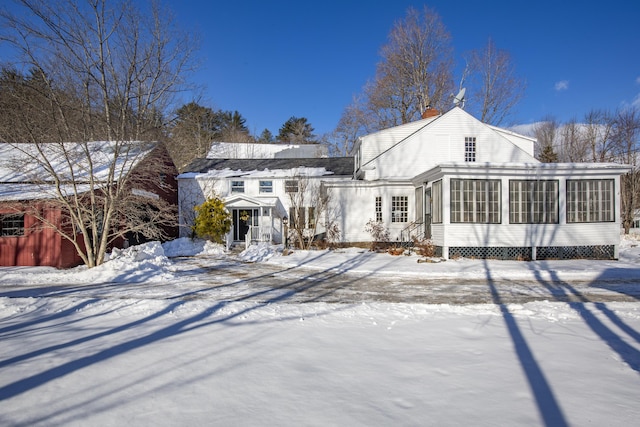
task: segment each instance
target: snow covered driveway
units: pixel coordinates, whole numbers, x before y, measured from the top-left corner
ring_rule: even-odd
[[[330,266],[319,268],[263,263],[248,263],[229,257],[207,256],[173,258],[170,268],[172,278],[146,280],[143,274],[130,283],[126,277],[119,277],[74,285],[60,283],[56,285],[31,283],[27,286],[5,283],[0,289],[0,297],[55,297],[163,299],[174,300],[188,300],[203,299],[222,302],[295,303],[323,302],[334,303],[386,302],[399,303],[454,304],[521,303],[536,301],[577,302],[619,302],[640,300],[640,280],[632,279],[571,280],[517,277],[511,280],[503,275],[493,278],[489,272],[486,278],[479,274],[471,277],[462,274],[431,277],[427,274],[402,275],[385,272],[352,272],[347,269]]]

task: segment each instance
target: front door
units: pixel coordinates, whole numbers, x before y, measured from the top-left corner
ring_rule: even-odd
[[[249,231],[251,225],[257,225],[258,219],[258,209],[246,208],[242,208],[238,209],[232,209],[233,227],[233,237],[234,241],[241,241],[245,240],[246,235]]]

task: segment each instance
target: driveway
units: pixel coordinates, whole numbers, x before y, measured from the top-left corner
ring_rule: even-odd
[[[432,279],[426,277],[371,273],[349,273],[336,270],[323,270],[304,267],[287,267],[265,263],[247,263],[232,258],[187,257],[173,259],[172,269],[175,279],[163,281],[152,280],[133,283],[93,283],[78,285],[17,285],[3,284],[0,288],[0,297],[55,297],[171,299],[178,300],[201,299],[220,301],[247,301],[263,303],[304,303],[308,302],[349,303],[387,302],[397,303],[462,304],[526,303],[532,301],[587,302],[631,302],[640,300],[640,284],[636,282],[615,281],[579,282],[516,281],[506,280]]]

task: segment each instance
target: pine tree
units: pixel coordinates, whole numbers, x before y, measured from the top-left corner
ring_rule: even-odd
[[[554,150],[552,145],[550,144],[546,144],[539,155],[539,160],[544,163],[554,163],[558,162],[558,156],[556,152]]]
[[[305,117],[299,118],[293,116],[287,120],[280,129],[277,139],[280,143],[303,144],[315,143],[314,129]]]

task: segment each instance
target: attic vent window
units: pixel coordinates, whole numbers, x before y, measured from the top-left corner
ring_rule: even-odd
[[[465,162],[475,162],[476,160],[476,137],[465,137]]]

